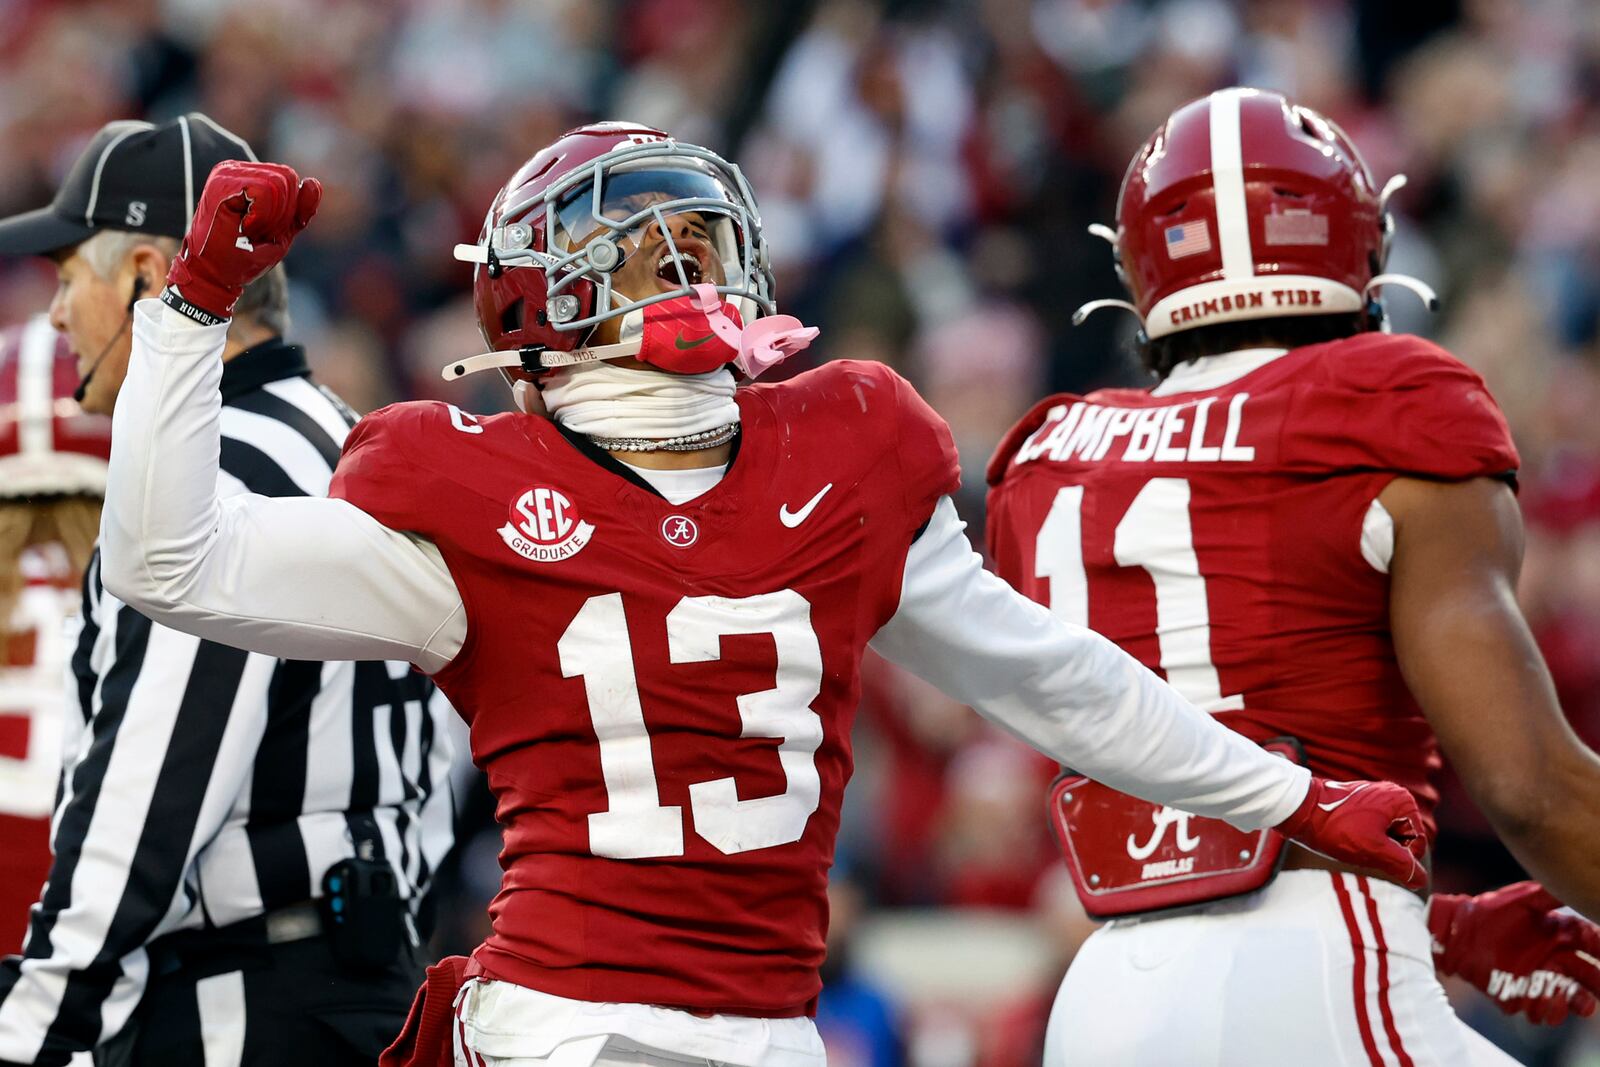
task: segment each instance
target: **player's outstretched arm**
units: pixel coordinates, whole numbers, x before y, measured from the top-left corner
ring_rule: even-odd
[[[1396,522],[1391,568],[1391,623],[1402,671],[1465,784],[1521,862],[1555,892],[1529,881],[1477,896],[1435,895],[1429,902],[1429,925],[1439,972],[1464,977],[1503,1009],[1541,1023],[1559,1023],[1570,1013],[1593,1014],[1600,991],[1600,928],[1561,906],[1560,897],[1592,916],[1600,914],[1600,862],[1593,845],[1600,804],[1600,760],[1574,735],[1559,707],[1551,681],[1514,597],[1524,544],[1521,518],[1508,486],[1488,479],[1452,484],[1401,479],[1387,487],[1380,500]]]
[[[1600,849],[1595,849],[1595,828],[1600,825],[1600,758],[1574,734],[1559,706],[1554,687],[1514,596],[1524,544],[1521,517],[1509,487],[1490,479],[1448,484],[1400,478],[1379,498],[1396,523],[1389,614],[1397,653],[1406,681],[1467,788],[1518,860],[1557,897],[1591,917],[1600,917]]]
[[[229,163],[216,168],[206,186],[184,245],[169,275],[169,298],[141,301],[136,309],[129,370],[115,409],[108,492],[102,522],[102,573],[105,586],[120,599],[164,624],[217,641],[280,657],[307,659],[403,659],[437,671],[459,650],[461,603],[435,548],[388,529],[347,502],[318,498],[235,497],[221,504],[216,491],[220,442],[220,379],[228,316],[242,286],[276,262],[307,215],[293,205],[292,191],[302,188],[285,167]],[[205,325],[184,307],[217,321]]]
[[[1078,771],[1124,792],[1248,829],[1273,826],[1318,851],[1420,886],[1423,872],[1415,857],[1418,818],[1411,796],[1390,783],[1331,783],[1267,752],[1197,709],[1116,645],[1090,630],[1066,624],[986,570],[967,541],[952,503],[945,497],[908,556],[899,610],[872,640],[876,650],[971,706],[1018,738]]]

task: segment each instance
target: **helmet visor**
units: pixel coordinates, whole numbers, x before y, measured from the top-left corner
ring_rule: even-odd
[[[552,252],[575,252],[601,236],[617,244],[624,259],[638,249],[642,232],[655,225],[670,237],[686,232],[706,244],[714,255],[713,271],[721,276],[702,279],[721,285],[744,274],[744,208],[738,195],[711,167],[693,159],[664,165],[658,159],[606,170],[598,183],[583,184],[556,203],[551,239]]]

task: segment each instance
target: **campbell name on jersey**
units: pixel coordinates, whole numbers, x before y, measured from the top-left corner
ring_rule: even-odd
[[[1053,462],[1118,460],[1133,463],[1252,463],[1256,458],[1256,447],[1239,443],[1248,394],[1238,394],[1228,399],[1224,410],[1217,411],[1217,396],[1146,409],[1110,407],[1090,400],[1062,401],[1047,410],[1043,423],[1020,446],[1013,461],[1020,463],[1046,457]],[[1225,426],[1213,426],[1212,420],[1226,418]]]
[[[1301,739],[1313,771],[1338,779],[1389,778],[1409,787],[1429,816],[1438,796],[1427,778],[1438,762],[1436,741],[1401,678],[1388,631],[1388,561],[1393,531],[1375,500],[1393,478],[1403,476],[1453,480],[1514,476],[1519,461],[1504,420],[1477,374],[1439,348],[1416,337],[1369,334],[1285,352],[1241,353],[1199,361],[1155,391],[1121,390],[1052,397],[1034,408],[1008,435],[989,464],[989,546],[1003,577],[1057,614],[1105,633],[1164,676],[1189,699],[1258,741],[1285,735]]]
[[[939,499],[958,485],[955,453],[947,427],[902,380],[881,365],[839,361],[780,384],[739,390],[742,429],[738,454],[720,485],[678,506],[586,454],[547,420],[516,414],[477,418],[442,404],[403,404],[370,415],[354,430],[331,489],[392,528],[420,533],[439,547],[469,613],[466,645],[435,678],[471,725],[472,751],[495,793],[505,836],[503,888],[491,908],[494,932],[476,959],[492,975],[560,996],[773,1016],[804,1014],[814,1005],[826,926],[825,886],[844,785],[852,769],[849,738],[864,645],[895,612],[907,550]]]

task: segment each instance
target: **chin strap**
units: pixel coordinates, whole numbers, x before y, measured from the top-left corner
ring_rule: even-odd
[[[1092,300],[1080,306],[1073,314],[1071,321],[1074,327],[1080,326],[1091,315],[1100,310],[1115,308],[1125,310],[1133,314],[1138,321],[1141,329],[1145,326],[1144,318],[1136,306],[1126,300],[1110,298]],[[1127,288],[1127,283],[1121,264],[1117,231],[1110,226],[1100,223],[1093,223],[1087,226],[1087,232],[1107,242],[1111,248],[1114,264],[1118,277]]]
[[[1088,302],[1078,308],[1074,313],[1071,320],[1074,327],[1079,326],[1091,315],[1097,311],[1112,308],[1118,308],[1132,313],[1139,321],[1142,328],[1144,321],[1136,306],[1126,300],[1107,298]]]
[[[1387,181],[1380,192],[1379,205],[1380,216],[1387,214],[1389,202],[1393,195],[1408,184],[1408,178],[1402,174],[1396,174]]]
[[[1117,249],[1118,243],[1116,231],[1109,226],[1101,223],[1092,223],[1087,226],[1087,232],[1104,240],[1112,246],[1114,253]]]
[[[770,315],[744,326],[736,309],[722,299],[712,284],[693,285],[691,295],[653,304],[624,315],[621,333],[624,339],[615,344],[583,347],[567,352],[527,348],[489,352],[458,360],[442,369],[445,381],[487,369],[518,368],[532,373],[593,362],[633,357],[666,371],[683,374],[702,373],[730,364],[750,380],[810,345],[820,331],[788,315]]]
[[[534,373],[555,368],[636,356],[642,347],[642,339],[635,339],[610,345],[586,346],[567,352],[530,348],[492,351],[465,358],[446,365],[442,370],[441,377],[448,381],[485,370],[508,368],[522,369]]]
[[[1396,285],[1412,292],[1422,301],[1429,311],[1436,312],[1440,309],[1440,302],[1435,292],[1429,285],[1411,276],[1394,273],[1385,273],[1374,276],[1363,288],[1363,299],[1370,299],[1374,291],[1386,285]]]
[[[442,369],[441,377],[448,381],[473,373],[498,368],[520,368],[524,366],[524,356],[522,350],[501,350],[475,355],[449,364]]]

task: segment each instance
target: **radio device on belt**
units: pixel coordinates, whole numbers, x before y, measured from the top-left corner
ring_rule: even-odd
[[[1086,914],[1099,919],[1200,905],[1257,890],[1271,882],[1282,866],[1286,839],[1272,830],[1241,831],[1220,820],[1201,817],[1123,794],[1084,776],[1066,771],[1053,782],[1049,802],[1050,822]],[[1262,748],[1304,765],[1304,752],[1297,740],[1286,737],[1265,742]]]
[[[330,867],[323,878],[322,910],[330,948],[337,961],[352,969],[379,970],[394,964],[409,936],[406,908],[394,871],[386,859],[382,858],[377,824],[370,813],[352,814],[350,821],[357,854]]]

